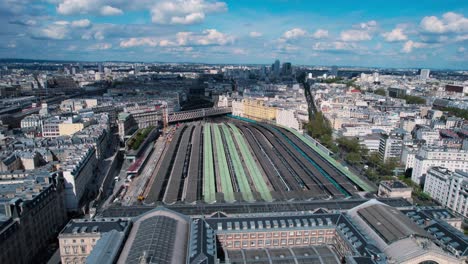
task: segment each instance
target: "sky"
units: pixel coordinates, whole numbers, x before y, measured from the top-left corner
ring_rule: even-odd
[[[406,1],[362,0],[358,1],[340,0],[329,1],[301,0],[133,0],[0,0],[0,58],[18,58],[60,60],[172,62],[232,63],[241,64],[270,64],[277,59],[303,65],[322,65],[411,68],[468,69],[468,0],[442,0]]]

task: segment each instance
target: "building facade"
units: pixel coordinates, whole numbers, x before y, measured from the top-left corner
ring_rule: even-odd
[[[433,167],[428,170],[424,187],[424,192],[426,192],[434,199],[444,206],[468,218],[468,172],[458,171],[453,172],[441,167]]]

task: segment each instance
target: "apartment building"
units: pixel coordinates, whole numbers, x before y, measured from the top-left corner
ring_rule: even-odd
[[[277,115],[277,108],[272,106],[269,106],[266,100],[256,99],[244,99],[242,100],[243,104],[243,117],[244,117],[258,121],[276,121]]]
[[[63,180],[59,172],[36,171],[32,173],[3,175],[0,181],[0,228],[0,263],[36,263],[47,260],[41,259],[40,256],[49,245],[51,240],[55,239],[61,228],[65,223],[67,218],[64,202],[63,185]]]
[[[64,179],[65,179],[65,190],[66,206],[68,211],[78,211],[81,205],[81,199],[89,192],[90,188],[89,184],[96,178],[96,171],[97,161],[95,148],[91,145],[73,145],[67,152],[66,158],[60,164]]]
[[[414,161],[414,165],[412,173],[412,181],[418,184],[423,184],[428,170],[432,167],[442,167],[446,168],[451,171],[459,170],[464,171],[468,171],[468,151],[462,150],[453,149],[445,148],[435,148],[426,146],[422,146],[419,150],[415,157]]]
[[[434,199],[443,205],[458,213],[468,218],[468,172],[458,170],[454,172],[442,167],[433,167],[428,170],[424,187],[424,191],[428,193]]]
[[[391,158],[395,158],[399,160],[401,156],[403,148],[403,139],[399,135],[392,133],[388,135],[386,134],[381,134],[379,148],[379,155],[382,160],[382,161],[386,162],[387,161]]]
[[[119,238],[125,238],[131,226],[131,222],[129,219],[117,218],[99,218],[95,219],[74,219],[70,221],[60,233],[59,237],[59,247],[62,264],[82,264],[86,263],[86,258],[89,256],[93,249],[102,237],[107,233],[114,231],[116,232]]]

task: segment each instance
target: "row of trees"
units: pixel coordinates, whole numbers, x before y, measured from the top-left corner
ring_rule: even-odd
[[[322,144],[333,152],[337,152],[338,150],[337,145],[333,142],[333,138],[332,136],[333,130],[329,122],[325,117],[322,112],[316,112],[310,119],[309,123],[305,127],[308,132],[310,136],[316,139]]]

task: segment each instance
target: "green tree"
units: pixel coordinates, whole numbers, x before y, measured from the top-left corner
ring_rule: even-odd
[[[374,93],[378,95],[385,96],[386,96],[386,92],[385,89],[381,88],[374,90]]]
[[[349,163],[353,165],[359,164],[362,160],[361,155],[359,153],[353,152],[351,152],[346,155],[345,160]]]

